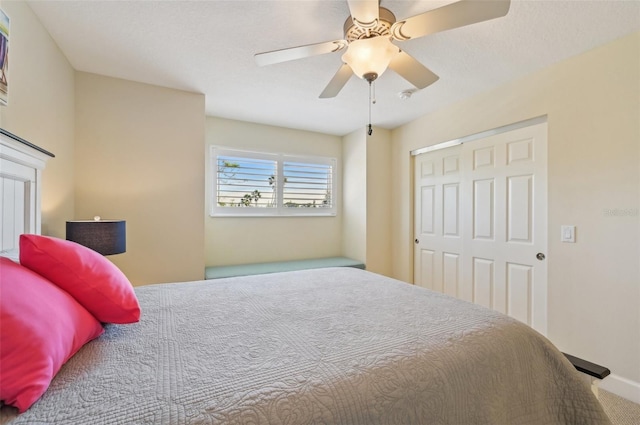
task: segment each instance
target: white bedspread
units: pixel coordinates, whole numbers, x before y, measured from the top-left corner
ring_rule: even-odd
[[[446,424],[605,424],[609,422],[596,399],[557,349],[531,329],[498,313],[417,287],[352,268],[333,268],[197,282],[136,287],[143,313],[141,322],[133,325],[108,325],[103,336],[87,345],[65,365],[43,397],[25,413],[12,420],[10,414],[3,419],[15,424]]]

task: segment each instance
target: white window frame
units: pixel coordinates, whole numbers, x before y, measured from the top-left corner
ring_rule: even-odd
[[[337,215],[338,189],[338,162],[336,158],[306,155],[294,155],[282,153],[271,153],[237,149],[211,145],[209,150],[210,162],[210,181],[211,188],[209,197],[210,209],[210,217],[251,217],[318,216],[324,217]],[[218,205],[218,163],[217,158],[220,156],[232,156],[275,161],[277,165],[277,177],[276,208],[237,207],[222,207]],[[332,184],[331,191],[333,205],[329,208],[299,208],[283,207],[283,200],[284,174],[283,172],[284,163],[289,161],[315,164],[328,165],[332,167]]]

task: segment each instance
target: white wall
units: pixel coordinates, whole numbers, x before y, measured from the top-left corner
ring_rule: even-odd
[[[201,216],[204,206],[204,158],[203,151],[205,118],[203,95],[91,74],[78,72],[76,76],[75,219],[89,219],[97,215],[109,219],[125,219],[127,223],[127,253],[108,257],[121,268],[134,285],[175,281],[201,280],[204,276],[204,228]]]
[[[206,160],[206,185],[207,201],[204,208],[205,220],[205,261],[208,266],[291,260],[337,256],[342,255],[341,243],[342,239],[342,202],[339,201],[337,216],[331,217],[209,217],[209,204],[211,189],[211,174],[209,158],[209,146],[213,145],[246,150],[331,157],[338,159],[338,169],[342,169],[342,142],[340,137],[317,133],[212,117],[206,117],[206,142],[204,148]],[[336,197],[341,199],[340,190]],[[340,176],[337,187],[341,186]]]
[[[392,248],[394,276],[407,281],[412,281],[412,249],[411,150],[542,115],[548,115],[549,132],[548,165],[549,191],[548,206],[548,237],[549,337],[562,350],[610,368],[615,376],[604,381],[602,386],[640,402],[640,308],[639,229],[640,185],[638,161],[640,151],[640,32],[562,62],[514,82],[427,115],[393,131],[392,160],[392,204],[401,206],[392,213]],[[568,244],[559,242],[561,224],[577,225],[577,244]],[[606,210],[629,211],[627,215],[609,215]]]
[[[0,7],[11,18],[10,39],[9,102],[8,106],[0,106],[0,127],[5,129],[53,153],[56,157],[49,160],[43,173],[42,208],[42,234],[65,238],[65,221],[73,218],[74,208],[74,193],[73,189],[74,173],[73,160],[75,107],[74,106],[74,71],[70,64],[25,2],[5,1],[0,3]]]

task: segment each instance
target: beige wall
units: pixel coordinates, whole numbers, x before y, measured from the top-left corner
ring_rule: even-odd
[[[367,137],[366,143],[367,151],[366,163],[367,177],[367,183],[366,187],[367,195],[366,244],[367,251],[366,262],[367,270],[386,275],[391,275],[391,257],[390,253],[391,241],[391,229],[390,222],[392,205],[391,200],[391,132],[385,129],[375,128],[372,135]]]
[[[203,95],[191,93],[86,73],[77,72],[76,79],[75,212],[75,219],[86,219],[98,215],[104,218],[127,220],[127,253],[108,257],[122,269],[134,285],[173,281],[199,280],[204,277],[204,230],[201,215],[204,208],[204,156],[202,151],[205,124]]]
[[[74,134],[74,71],[65,57],[25,2],[3,1],[0,5],[11,20],[10,39],[9,102],[8,106],[0,106],[0,127],[5,129],[53,153],[56,157],[49,160],[43,173],[42,208],[42,234],[65,238],[65,221],[74,218],[74,194],[73,190],[74,172],[73,160]]]
[[[343,137],[343,226],[342,249],[344,256],[362,261],[366,264],[367,254],[367,239],[366,235],[367,223],[367,165],[366,134],[363,128]]]
[[[342,207],[339,201],[337,217],[209,217],[209,197],[207,197],[206,208],[201,209],[205,214],[205,263],[210,266],[328,257],[341,255],[342,221]],[[206,132],[205,157],[209,159],[209,146],[214,145],[232,148],[268,152],[279,152],[297,155],[315,155],[336,158],[338,162],[338,169],[342,169],[342,145],[340,137],[311,132],[276,127],[212,117],[206,117]],[[207,178],[206,193],[211,194],[211,173],[209,160],[207,160]],[[342,184],[339,176],[338,187]],[[339,200],[341,195],[340,190],[337,194]]]
[[[517,81],[430,114],[393,131],[392,168],[393,173],[392,204],[401,206],[392,213],[393,245],[393,275],[409,282],[412,278],[412,249],[411,150],[541,115],[548,115],[549,134],[548,161],[549,194],[548,203],[548,241],[549,338],[562,350],[609,367],[617,377],[605,380],[603,386],[611,385],[630,398],[640,399],[640,287],[638,214],[640,191],[638,163],[640,148],[640,32],[613,43],[562,62]],[[559,242],[561,224],[577,225],[577,244],[568,244]],[[605,210],[628,210],[628,215],[607,215]]]
[[[391,131],[374,127],[373,135],[368,136],[363,128],[343,137],[344,175],[344,212],[343,251],[345,256],[365,261],[367,270],[386,275],[391,275],[391,229],[390,225],[391,209],[391,166],[390,162],[391,146]]]

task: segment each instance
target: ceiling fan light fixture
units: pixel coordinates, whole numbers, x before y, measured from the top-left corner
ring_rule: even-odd
[[[392,43],[389,37],[376,36],[374,37],[362,39],[351,42],[342,57],[343,62],[347,63],[358,77],[362,79],[366,79],[365,75],[375,74],[377,78],[382,75],[387,68],[393,56],[399,52],[399,48]]]

